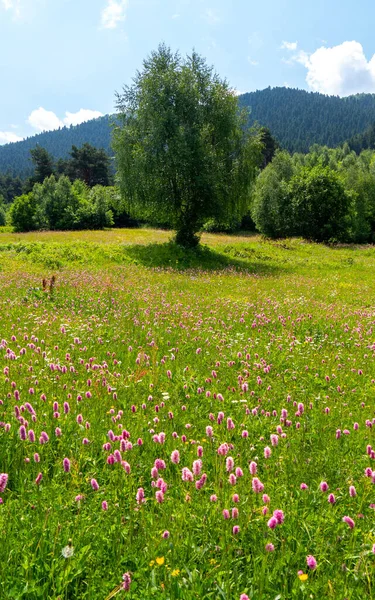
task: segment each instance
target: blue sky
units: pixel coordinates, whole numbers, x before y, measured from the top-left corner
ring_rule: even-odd
[[[239,92],[285,85],[344,96],[351,93],[375,91],[375,39],[371,25],[375,20],[375,2],[371,0],[266,0],[135,0],[0,0],[0,144],[65,124],[76,123],[114,110],[114,92],[130,81],[137,68],[141,67],[143,58],[162,41],[186,54],[194,47]]]

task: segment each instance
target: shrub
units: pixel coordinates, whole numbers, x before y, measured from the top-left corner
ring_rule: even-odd
[[[327,167],[316,166],[312,168],[306,167],[299,170],[293,177],[288,186],[289,203],[293,220],[291,233],[316,241],[327,241],[333,238],[340,240],[344,238],[346,233],[346,218],[349,208],[349,198],[338,175]]]
[[[57,180],[53,175],[40,184],[35,184],[32,191],[28,194],[16,198],[11,208],[10,214],[11,222],[16,231],[28,231],[41,229],[64,230],[87,229],[98,229],[113,226],[113,215],[110,208],[111,198],[110,188],[99,186],[90,189],[86,184],[78,180],[72,184],[66,176],[62,176]]]

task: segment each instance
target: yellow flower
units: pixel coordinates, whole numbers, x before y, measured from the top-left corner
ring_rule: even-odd
[[[307,581],[308,577],[308,574],[302,574],[298,575],[298,576],[300,580],[300,581],[304,582]]]
[[[165,560],[165,558],[163,557],[157,557],[156,560],[157,565],[162,566],[164,564]]]
[[[173,577],[177,577],[180,573],[180,570],[178,569],[174,569],[171,574]]]
[[[213,558],[211,559],[209,560],[211,561],[209,561],[211,565],[215,565],[217,561]]]
[[[153,559],[149,564],[150,567],[154,566],[155,562]]]

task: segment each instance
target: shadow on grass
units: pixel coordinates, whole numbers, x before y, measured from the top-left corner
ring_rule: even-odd
[[[195,270],[208,271],[221,271],[231,269],[244,272],[266,276],[274,276],[281,273],[285,269],[280,269],[278,266],[258,260],[247,260],[218,252],[206,246],[200,246],[195,249],[184,249],[172,242],[162,244],[156,243],[145,245],[141,245],[125,246],[124,251],[125,255],[130,258],[133,262],[150,268],[171,269],[175,271]]]

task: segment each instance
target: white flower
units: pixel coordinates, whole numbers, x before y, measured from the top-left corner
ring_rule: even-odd
[[[65,558],[71,558],[74,554],[74,547],[70,545],[68,545],[64,547],[62,551],[62,556]]]

